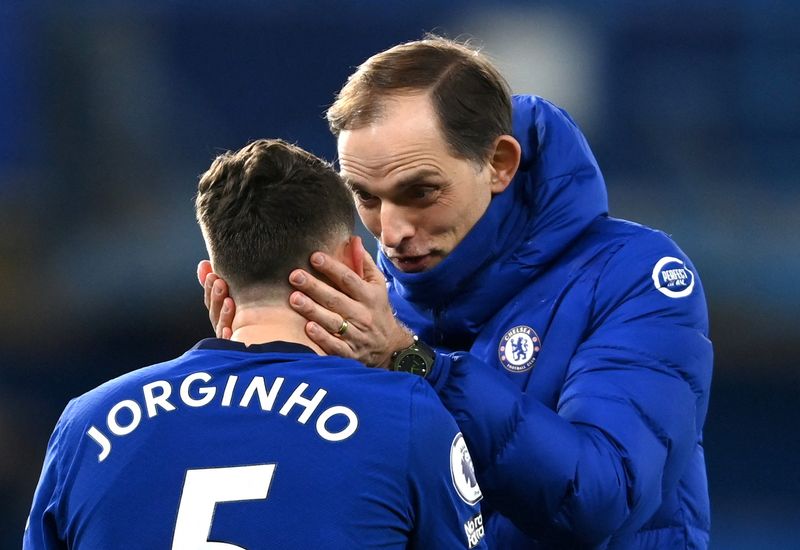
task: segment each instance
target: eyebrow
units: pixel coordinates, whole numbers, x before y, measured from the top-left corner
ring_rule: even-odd
[[[395,189],[402,191],[408,188],[421,183],[425,183],[425,180],[432,179],[441,179],[441,174],[437,171],[429,169],[421,169],[402,178],[394,185]]]
[[[408,188],[421,183],[425,183],[425,179],[441,179],[441,175],[438,171],[430,169],[421,169],[401,178],[393,187],[394,190],[401,192]],[[343,177],[347,187],[353,190],[367,191],[366,185],[347,176]]]

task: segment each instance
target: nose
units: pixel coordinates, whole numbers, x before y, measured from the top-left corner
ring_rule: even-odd
[[[409,216],[406,208],[400,207],[391,204],[384,201],[381,206],[380,218],[381,226],[380,239],[383,246],[387,248],[399,248],[403,241],[412,237],[415,232],[415,228]]]

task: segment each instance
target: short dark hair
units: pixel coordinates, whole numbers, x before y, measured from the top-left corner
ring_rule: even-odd
[[[200,177],[195,204],[197,219],[204,233],[216,270],[231,286],[231,292],[259,285],[288,285],[288,274],[294,268],[307,266],[312,251],[328,248],[334,236],[353,233],[355,212],[352,196],[330,164],[298,147],[277,139],[260,139],[235,152],[227,152],[218,156],[207,171]]]
[[[331,131],[338,136],[341,131],[361,128],[378,120],[383,113],[386,96],[408,93],[428,92],[439,119],[440,128],[454,155],[481,163],[485,163],[495,138],[512,132],[511,95],[507,82],[487,57],[469,45],[434,35],[428,35],[423,39],[398,45],[370,57],[350,77],[327,112],[327,117]]]

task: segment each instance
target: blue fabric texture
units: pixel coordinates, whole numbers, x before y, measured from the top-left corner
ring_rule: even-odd
[[[666,234],[628,221],[609,218],[605,182],[586,140],[567,113],[541,97],[513,97],[514,133],[523,148],[522,166],[508,189],[493,199],[486,213],[455,249],[431,271],[413,274],[399,272],[383,254],[378,255],[398,317],[439,352],[429,381],[458,422],[473,455],[483,494],[488,543],[498,548],[707,548],[710,518],[701,432],[708,405],[713,353],[708,336],[707,308],[701,281],[691,261]]]
[[[51,438],[24,539],[23,549],[95,548],[99,549],[216,548],[289,548],[485,548],[479,504],[480,496],[455,422],[426,381],[412,375],[369,369],[352,360],[319,356],[300,344],[277,342],[246,347],[240,343],[209,339],[175,360],[131,372],[70,401]]]

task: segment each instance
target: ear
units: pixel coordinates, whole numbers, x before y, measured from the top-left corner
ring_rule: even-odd
[[[521,147],[518,141],[513,137],[509,135],[501,135],[495,141],[492,155],[490,160],[491,176],[491,193],[494,195],[501,193],[508,187],[517,171],[521,160]]]
[[[210,260],[203,260],[199,262],[197,269],[197,275],[201,286],[204,286],[206,278],[213,270]]]
[[[351,236],[346,240],[342,241],[331,252],[333,258],[342,263],[357,274],[360,278],[364,278],[364,258],[365,252],[359,236]]]
[[[364,256],[366,253],[360,237],[356,236],[351,236],[345,245],[343,259],[344,263],[354,271],[360,278],[364,279]]]

